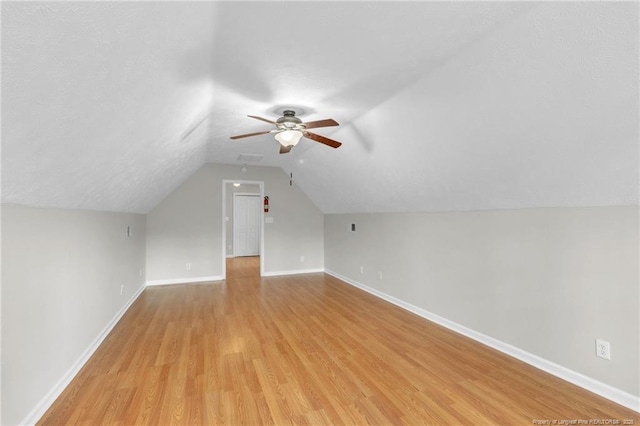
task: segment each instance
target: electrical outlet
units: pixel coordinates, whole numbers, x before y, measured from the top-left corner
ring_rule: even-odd
[[[364,274],[364,267],[362,266],[360,266],[360,274]]]
[[[610,347],[610,343],[609,342],[598,339],[596,339],[596,356],[602,358],[609,360],[611,359]]]
[[[120,294],[123,295],[124,287],[124,285],[121,285]]]
[[[379,280],[382,280],[383,279],[383,275],[382,271],[379,271]]]
[[[191,263],[186,263],[186,270],[190,270],[191,268]]]
[[[300,261],[301,263],[305,261],[305,256],[300,256]]]

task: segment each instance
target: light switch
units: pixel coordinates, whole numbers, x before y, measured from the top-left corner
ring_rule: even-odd
[[[266,217],[265,220],[266,223],[272,223],[274,222],[273,217]]]

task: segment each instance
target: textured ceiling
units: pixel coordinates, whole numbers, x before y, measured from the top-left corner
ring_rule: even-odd
[[[324,212],[442,211],[559,206],[629,205],[638,203],[638,3],[482,2],[83,2],[2,3],[2,201],[19,204],[145,213],[206,162],[240,164],[239,154],[263,154],[260,165],[282,167]],[[297,107],[305,121],[334,117],[342,126],[316,131],[344,142],[337,151],[305,139],[289,155],[279,155],[271,134],[233,141],[230,135],[270,129],[268,124],[245,117],[249,114],[275,119],[285,106]]]

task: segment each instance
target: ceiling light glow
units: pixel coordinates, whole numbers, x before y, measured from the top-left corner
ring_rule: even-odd
[[[286,130],[275,134],[275,138],[281,145],[286,147],[291,146],[295,146],[299,142],[303,135],[301,131],[295,130]]]

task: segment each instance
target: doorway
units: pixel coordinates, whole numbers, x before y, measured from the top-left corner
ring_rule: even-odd
[[[222,197],[222,278],[226,280],[230,260],[239,262],[243,259],[247,261],[251,260],[251,265],[259,265],[259,276],[264,275],[264,217],[262,203],[264,196],[264,182],[260,181],[230,180],[223,180]]]

